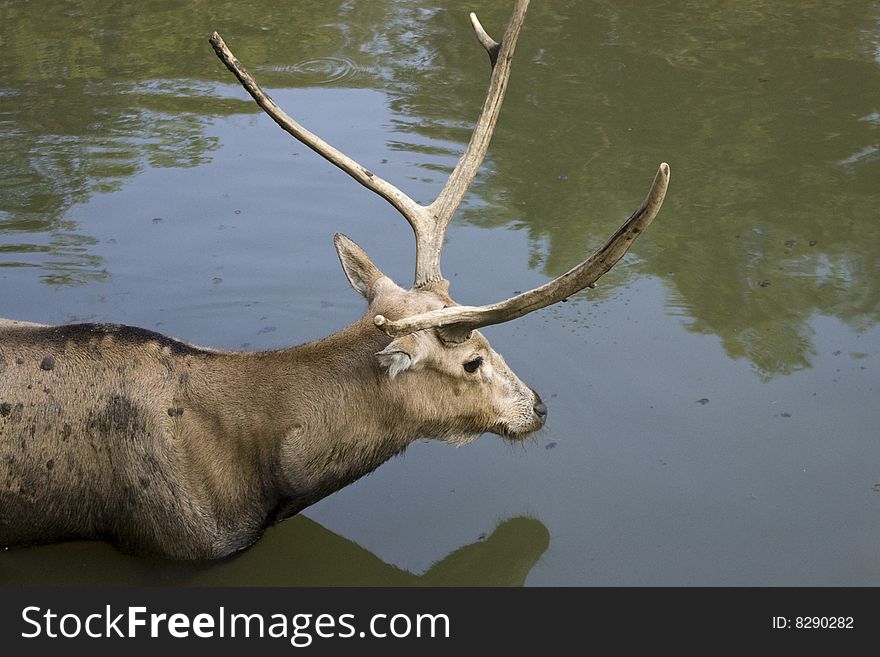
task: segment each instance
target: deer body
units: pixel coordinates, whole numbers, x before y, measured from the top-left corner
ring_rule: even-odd
[[[73,538],[104,538],[127,550],[179,559],[207,559],[225,556],[254,543],[268,524],[280,521],[368,473],[418,439],[437,438],[459,445],[489,431],[509,440],[523,439],[543,426],[548,412],[537,393],[520,381],[477,329],[519,317],[564,299],[593,283],[613,266],[657,215],[668,185],[669,167],[661,163],[646,200],[602,247],[573,269],[544,285],[495,304],[471,308],[454,303],[439,267],[446,228],[486,153],[504,95],[514,49],[529,0],[518,0],[500,44],[489,36],[472,13],[471,20],[478,39],[489,54],[492,72],[485,102],[469,144],[437,199],[425,207],[296,123],[265,94],[216,33],[209,39],[216,53],[254,99],[283,129],[392,204],[409,222],[416,237],[416,268],[413,287],[402,289],[383,274],[357,244],[337,233],[335,245],[345,276],[370,305],[363,319],[324,339],[289,349],[256,353],[230,352],[196,347],[149,331],[125,326],[90,324],[54,327],[0,319],[0,547]]]
[[[370,419],[363,406],[364,381],[379,378],[359,369],[364,353],[334,349],[341,342],[357,346],[366,323],[362,322],[320,342],[271,354],[229,353],[198,349],[129,327],[83,325],[67,327],[0,330],[0,357],[5,361],[0,412],[0,545],[72,538],[107,538],[126,549],[182,558],[222,557],[255,541],[267,523],[285,517],[374,468],[404,446],[379,436],[367,420],[357,433],[351,432],[355,414]],[[329,435],[340,435],[339,444],[327,446]],[[340,378],[308,376],[322,370]]]

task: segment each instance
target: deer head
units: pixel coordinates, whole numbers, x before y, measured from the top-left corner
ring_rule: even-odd
[[[414,231],[416,246],[415,281],[408,290],[398,286],[375,266],[363,249],[341,233],[335,236],[336,250],[349,282],[369,303],[368,314],[376,328],[392,340],[374,355],[389,385],[407,386],[409,402],[420,416],[438,418],[433,435],[459,444],[487,431],[518,440],[543,427],[548,411],[538,394],[518,379],[479,331],[481,327],[506,322],[553,304],[595,284],[621,257],[655,217],[663,201],[669,178],[669,165],[661,164],[645,201],[595,253],[563,275],[543,285],[500,302],[478,307],[457,305],[449,295],[449,283],[441,274],[440,259],[446,229],[484,158],[497,121],[510,74],[512,59],[529,0],[518,0],[500,43],[488,35],[473,12],[469,15],[476,37],[488,54],[492,70],[486,97],[467,147],[437,198],[428,205],[419,204],[392,184],[339,151],[292,119],[264,92],[215,31],[209,40],[218,56],[258,104],[284,130],[388,202],[402,214]]]

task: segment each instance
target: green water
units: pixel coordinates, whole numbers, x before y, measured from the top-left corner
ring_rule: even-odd
[[[534,441],[514,448],[489,435],[462,449],[421,442],[367,477],[268,532],[261,543],[234,561],[191,568],[124,557],[103,544],[73,543],[0,553],[0,582],[149,582],[211,584],[878,585],[880,530],[880,368],[880,5],[876,2],[536,2],[526,18],[502,115],[486,163],[449,231],[442,265],[460,303],[489,303],[562,273],[605,239],[640,202],[660,161],[672,165],[671,191],[655,224],[593,292],[486,332],[493,345],[550,406],[548,426]],[[0,6],[0,316],[40,322],[107,321],[139,325],[207,346],[258,349],[288,346],[328,334],[357,318],[364,307],[341,273],[330,242],[336,230],[352,236],[400,284],[411,282],[414,254],[410,230],[394,210],[288,137],[258,111],[214,56],[206,37],[215,29],[281,105],[299,121],[420,201],[433,200],[463,148],[484,95],[489,64],[471,34],[466,12],[476,10],[490,33],[499,35],[510,3],[348,1],[133,3],[44,0]]]

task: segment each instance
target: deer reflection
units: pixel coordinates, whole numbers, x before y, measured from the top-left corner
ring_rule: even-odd
[[[415,574],[387,563],[356,543],[329,530],[307,517],[299,515],[268,530],[262,540],[245,552],[221,561],[196,563],[145,559],[118,552],[106,543],[81,541],[13,549],[0,554],[0,585],[109,585],[256,586],[521,586],[549,545],[549,531],[535,518],[515,517],[503,521],[485,538],[462,546],[436,562],[422,574]]]

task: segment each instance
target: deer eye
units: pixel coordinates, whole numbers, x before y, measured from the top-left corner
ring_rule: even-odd
[[[464,368],[466,372],[471,373],[475,373],[482,363],[484,359],[480,356],[479,356],[469,361],[464,363]]]

